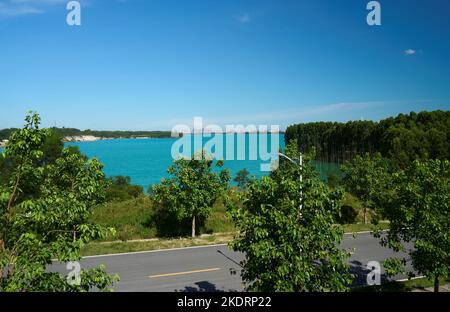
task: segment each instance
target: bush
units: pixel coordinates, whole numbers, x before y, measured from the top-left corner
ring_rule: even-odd
[[[116,176],[109,179],[110,185],[106,192],[106,201],[123,201],[131,199],[140,197],[144,194],[142,186],[132,185],[130,177],[126,176]]]
[[[328,186],[332,188],[334,188],[338,187],[340,183],[340,179],[337,173],[333,171],[329,173],[327,177]]]
[[[341,214],[339,218],[338,217],[338,222],[341,224],[348,224],[355,223],[358,215],[358,213],[354,207],[347,205],[343,205],[341,208]]]

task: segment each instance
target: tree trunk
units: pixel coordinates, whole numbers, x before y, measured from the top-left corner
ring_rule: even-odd
[[[12,276],[14,269],[14,263],[10,262],[9,261],[7,268],[7,275],[6,275],[7,277]],[[10,260],[11,262],[11,259]]]
[[[196,221],[195,214],[192,219],[192,238],[195,238],[196,232],[195,234]]]
[[[368,223],[367,218],[367,207],[364,207],[364,224],[367,224]]]
[[[439,278],[438,274],[435,274],[434,281],[434,292],[439,292]]]

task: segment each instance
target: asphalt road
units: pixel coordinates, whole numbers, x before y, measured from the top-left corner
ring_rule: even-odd
[[[121,281],[113,288],[117,291],[150,291],[154,292],[163,291],[242,291],[243,287],[241,282],[239,261],[243,259],[243,254],[231,251],[224,245],[168,250],[112,255],[86,257],[81,260],[81,268],[96,267],[104,263],[108,272],[119,274]],[[380,245],[378,240],[369,234],[358,234],[355,238],[351,235],[345,235],[341,247],[352,253],[349,262],[352,272],[357,274],[356,284],[366,284],[368,271],[366,266],[369,261],[382,261],[389,257],[407,257],[403,254],[396,254]],[[56,264],[52,269],[63,273],[65,268],[62,264]],[[398,275],[396,279],[403,277]]]

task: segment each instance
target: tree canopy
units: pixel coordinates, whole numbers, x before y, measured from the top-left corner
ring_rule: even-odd
[[[388,192],[390,183],[390,177],[388,173],[388,161],[380,156],[382,155],[378,153],[372,156],[367,153],[362,157],[358,155],[352,160],[345,163],[341,168],[344,174],[342,181],[347,191],[356,196],[361,200],[364,207],[364,222],[368,224],[368,209],[374,211],[376,207],[375,202],[375,197],[384,195]]]
[[[269,176],[253,180],[247,185],[247,192],[242,193],[243,206],[229,203],[229,211],[239,231],[235,239],[230,245],[233,250],[245,253],[245,258],[241,263],[243,269],[241,275],[249,290],[266,291],[344,291],[350,283],[350,276],[345,261],[348,254],[338,249],[343,233],[335,224],[335,216],[339,214],[339,206],[342,195],[342,189],[331,190],[321,181],[313,167],[309,157],[305,157],[302,167],[281,159],[278,169]],[[297,145],[294,141],[286,149],[286,155],[292,159],[298,159]],[[302,183],[298,178],[302,174]]]
[[[392,194],[388,201],[380,204],[384,215],[390,222],[389,231],[386,237],[382,238],[382,244],[391,248],[396,251],[404,250],[403,242],[413,242],[414,248],[408,251],[411,257],[414,269],[423,274],[435,280],[435,291],[437,291],[440,277],[447,278],[450,274],[450,166],[449,160],[430,160],[421,162],[416,160],[409,166],[393,175]],[[399,261],[391,259],[386,262],[391,274],[399,273],[401,267]]]
[[[190,159],[186,159],[182,158],[175,160],[173,164],[169,167],[168,172],[173,178],[163,179],[161,183],[151,187],[150,192],[154,201],[163,209],[175,216],[179,221],[183,221],[187,219],[191,220],[191,236],[195,237],[197,220],[201,221],[208,217],[215,202],[224,192],[228,188],[229,174],[228,170],[223,170],[218,174],[213,171],[213,165],[220,167],[224,164],[222,161],[215,162],[207,157],[203,150],[201,157],[194,156]]]
[[[38,114],[28,114],[24,128],[12,133],[1,157],[11,160],[12,167],[7,180],[0,185],[0,291],[87,291],[92,289],[107,290],[118,278],[108,275],[102,267],[80,271],[80,283],[69,283],[62,274],[48,271],[46,267],[56,259],[63,262],[80,260],[80,248],[91,240],[104,237],[114,231],[88,222],[92,207],[103,199],[105,186],[101,163],[97,159],[87,160],[79,154],[66,150],[50,164],[43,159],[46,139],[51,135],[48,130],[39,128],[40,118]],[[25,189],[32,189],[31,193],[25,192]]]
[[[408,115],[402,114],[376,122],[370,121],[350,121],[346,123],[330,122],[316,122],[293,125],[289,126],[285,133],[286,144],[295,139],[304,152],[314,149],[318,160],[341,163],[353,159],[356,155],[373,154],[379,152],[385,157],[392,159],[397,167],[404,168],[411,162],[416,159],[424,160],[429,159],[450,159],[450,111],[437,110],[430,112],[425,111],[418,113],[412,112]]]
[[[246,186],[250,181],[249,172],[246,168],[242,169],[243,170],[238,171],[233,181],[236,182],[239,188],[244,189]]]

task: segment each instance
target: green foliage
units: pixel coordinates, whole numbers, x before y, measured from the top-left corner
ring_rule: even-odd
[[[188,235],[190,227],[190,221],[181,224],[175,217],[162,216],[160,205],[156,204],[147,196],[143,195],[136,198],[125,200],[114,200],[103,203],[94,207],[92,216],[89,218],[92,223],[115,228],[116,232],[116,236],[109,236],[104,240],[121,240],[146,239],[160,237],[176,237]],[[201,233],[213,234],[234,231],[234,224],[230,218],[226,215],[226,207],[220,197],[214,204],[212,208],[211,213],[204,223],[199,225],[199,229]],[[229,195],[233,200],[237,200],[235,195],[230,188]]]
[[[344,174],[343,180],[342,181],[347,191],[356,196],[361,200],[364,207],[364,222],[368,224],[368,216],[367,209],[375,210],[375,199],[379,197],[387,194],[390,187],[390,181],[388,171],[388,164],[386,160],[382,158],[379,153],[373,156],[372,157],[367,153],[362,157],[358,155],[351,161],[346,162],[341,168]]]
[[[101,164],[95,159],[87,161],[79,155],[63,150],[61,156],[48,165],[43,159],[46,140],[50,134],[48,130],[39,129],[40,119],[37,114],[31,114],[26,117],[26,124],[24,128],[12,133],[2,156],[11,161],[13,166],[7,183],[0,185],[0,291],[87,291],[94,288],[105,291],[117,278],[106,274],[103,268],[81,270],[81,285],[70,285],[63,275],[46,271],[46,266],[51,264],[53,258],[63,262],[80,260],[80,248],[93,239],[101,238],[114,230],[88,223],[92,206],[102,200],[105,187]],[[29,194],[25,193],[25,187],[33,191]]]
[[[339,206],[342,196],[342,189],[330,190],[321,180],[311,164],[310,157],[304,157],[304,164],[302,168],[282,159],[277,170],[267,177],[250,182],[245,193],[242,193],[243,206],[229,204],[229,211],[240,233],[230,245],[233,250],[245,252],[245,260],[241,262],[243,269],[241,275],[250,290],[265,291],[344,291],[350,283],[350,277],[345,260],[349,256],[346,252],[339,250],[338,246],[343,234],[339,228],[334,226],[335,216],[339,214]],[[295,142],[286,147],[286,155],[293,159],[298,159]],[[303,182],[298,181],[300,173],[303,177]]]
[[[4,129],[0,130],[0,141],[7,140],[13,132],[17,131],[19,129],[13,128],[7,128],[9,129]]]
[[[338,187],[340,183],[340,178],[338,174],[335,172],[333,171],[329,173],[327,177],[327,182],[329,187],[334,188]]]
[[[227,212],[227,202],[234,202],[237,206],[241,204],[239,200],[239,193],[235,191],[235,189],[230,188],[225,196],[226,200],[222,198],[218,198],[218,199],[213,206],[210,216],[205,220],[205,224],[201,229],[202,232],[210,234],[221,233],[225,233],[234,232],[236,229],[233,221]]]
[[[45,166],[54,163],[58,158],[62,157],[64,146],[63,139],[61,135],[50,129],[47,130],[42,130],[46,132],[46,134],[41,149],[42,155],[33,161],[33,166]],[[4,157],[0,157],[0,184],[6,185],[10,179],[14,168],[18,166],[18,159],[11,159],[4,153]],[[27,179],[22,179],[22,196],[31,197],[36,196],[35,192],[39,190],[35,185],[33,177],[29,176]],[[81,154],[78,147],[70,147],[65,150],[65,153],[82,155]],[[83,156],[85,160],[87,160],[87,157]]]
[[[359,199],[353,195],[348,192],[345,192],[343,199],[341,203],[341,214],[337,218],[340,224],[353,224],[362,223],[361,226],[355,226],[355,229],[359,227],[363,230],[367,230],[372,228],[370,223],[364,224],[364,215],[366,212],[366,217],[369,222],[375,223],[375,213],[371,210],[367,210]]]
[[[364,286],[352,288],[352,292],[399,292],[424,291],[430,291],[426,288],[433,286],[433,282],[432,282],[427,278],[420,278],[416,279],[409,280],[398,282],[400,281],[392,281],[384,283],[380,285]],[[450,279],[441,279],[442,284],[446,284],[450,283]]]
[[[61,157],[64,148],[63,137],[58,133],[52,130],[48,130],[48,133],[45,139],[43,146],[42,145],[43,156],[40,160],[42,164],[47,164],[54,163],[57,159]]]
[[[92,215],[90,218],[90,223],[98,224],[107,227],[111,227],[115,229],[116,235],[107,237],[104,240],[125,240],[154,238],[157,235],[156,228],[152,226],[151,219],[155,212],[151,200],[146,196],[139,196],[139,197],[122,201],[121,199],[103,203],[94,207]]]
[[[191,236],[195,236],[196,227],[200,224],[210,215],[212,206],[220,196],[224,195],[225,190],[228,188],[229,174],[227,170],[223,170],[218,174],[213,171],[213,161],[207,158],[203,150],[201,154],[195,155],[190,159],[178,159],[169,167],[168,172],[173,178],[167,179],[163,179],[161,183],[151,187],[150,192],[155,203],[159,206],[158,210],[161,222],[170,221],[174,217],[179,223],[186,224],[191,221]],[[215,166],[221,166],[224,162],[217,162]],[[196,225],[196,220],[201,221]]]
[[[389,258],[383,261],[383,266],[385,270],[387,276],[394,276],[401,273],[405,273],[404,262],[402,259],[396,258]]]
[[[124,201],[137,198],[143,195],[143,187],[138,185],[132,185],[130,177],[126,176],[116,176],[109,179],[109,186],[106,191],[106,201]]]
[[[5,157],[4,158],[4,154],[0,154],[0,185],[3,185],[8,182],[13,169],[13,164],[12,160]]]
[[[288,126],[285,135],[286,144],[295,139],[305,152],[314,149],[317,154],[317,159],[331,162],[342,163],[355,157],[367,153],[373,154],[379,152],[385,157],[392,159],[394,165],[398,168],[404,168],[411,162],[416,159],[424,160],[429,159],[450,159],[450,143],[448,139],[450,128],[450,111],[439,111],[412,113],[408,115],[400,114],[394,118],[383,119],[379,122],[365,121],[350,121],[346,123],[328,122],[315,122]]]
[[[249,171],[245,168],[237,172],[236,176],[233,181],[237,183],[238,187],[241,189],[245,189],[246,185],[250,182]]]
[[[337,221],[341,224],[351,224],[356,222],[356,219],[358,214],[356,210],[351,206],[347,205],[342,205],[341,208],[340,215],[337,219]]]
[[[450,161],[429,160],[424,162],[416,161],[405,169],[393,175],[393,195],[388,202],[383,203],[384,214],[390,222],[390,230],[386,238],[381,239],[383,244],[397,251],[405,249],[401,241],[412,241],[414,245],[414,250],[409,251],[413,262],[413,266],[419,273],[438,280],[439,277],[448,278],[450,266],[450,233],[449,229],[450,219],[450,179]]]

